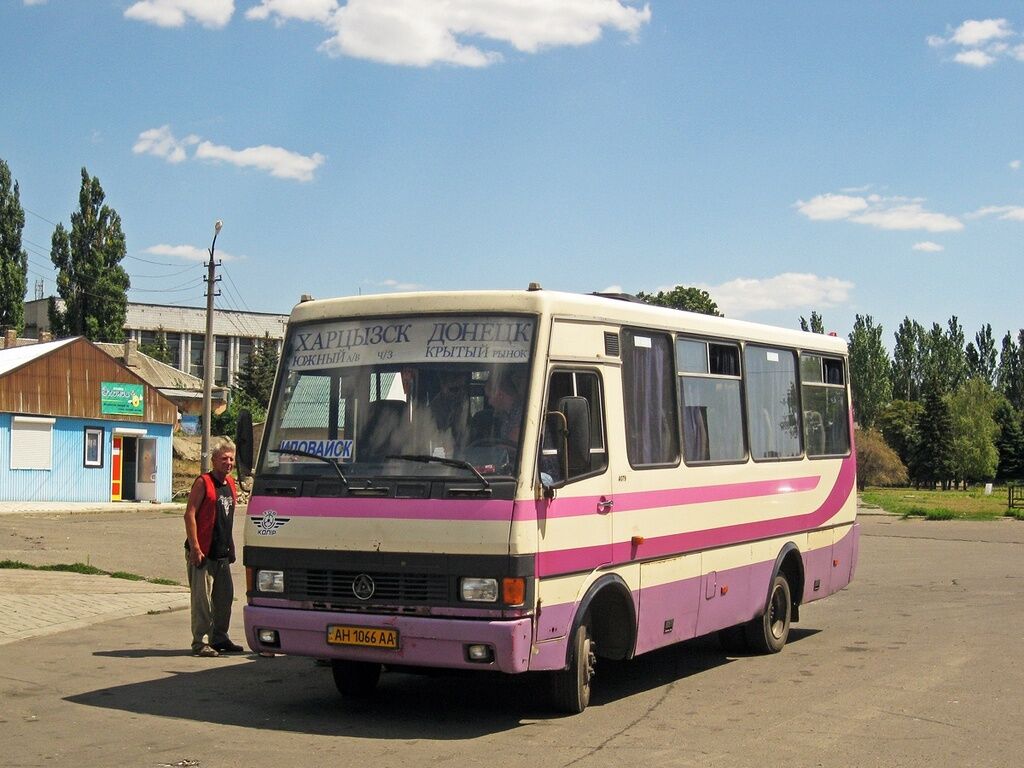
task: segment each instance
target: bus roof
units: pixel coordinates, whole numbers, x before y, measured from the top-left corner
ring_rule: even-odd
[[[602,322],[727,339],[736,339],[844,354],[848,351],[845,340],[839,337],[655,306],[598,294],[578,294],[532,288],[524,291],[499,290],[415,292],[384,294],[304,301],[293,308],[290,322],[302,322],[396,316],[409,314],[520,313]]]

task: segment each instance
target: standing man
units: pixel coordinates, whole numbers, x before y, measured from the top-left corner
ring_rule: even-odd
[[[217,441],[212,450],[212,469],[195,480],[189,496],[184,517],[187,538],[185,544],[188,579],[191,595],[192,652],[194,656],[215,657],[222,653],[235,653],[243,651],[242,647],[230,641],[228,635],[233,597],[233,587],[230,565],[236,560],[232,532],[234,511],[237,498],[237,487],[231,474],[235,461],[235,445],[226,438]]]

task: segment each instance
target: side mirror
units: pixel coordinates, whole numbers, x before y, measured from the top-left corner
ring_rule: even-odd
[[[236,465],[239,478],[248,477],[253,471],[253,425],[250,411],[242,408],[239,412],[236,428],[235,442],[236,448]]]

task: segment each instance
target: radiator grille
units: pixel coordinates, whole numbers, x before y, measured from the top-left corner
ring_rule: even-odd
[[[285,582],[289,598],[319,602],[358,604],[362,605],[386,603],[401,604],[418,604],[447,603],[449,599],[449,586],[447,577],[443,574],[391,573],[368,573],[374,583],[374,594],[367,600],[358,600],[353,590],[353,584],[357,576],[366,572],[308,569],[294,569],[286,571]]]

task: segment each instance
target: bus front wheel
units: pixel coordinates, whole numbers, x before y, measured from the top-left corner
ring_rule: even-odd
[[[567,669],[553,673],[552,688],[553,705],[560,711],[575,714],[581,713],[588,705],[590,700],[591,686],[596,658],[594,651],[594,645],[588,623],[582,623],[576,630],[573,636],[570,662]]]
[[[746,626],[747,640],[752,650],[759,653],[776,653],[782,650],[788,638],[792,615],[792,603],[789,583],[786,577],[780,573],[773,579],[768,598],[766,610],[763,615],[752,620]]]
[[[353,698],[368,698],[376,688],[381,672],[381,664],[377,663],[335,659],[331,661],[332,674],[337,689],[342,696]]]

